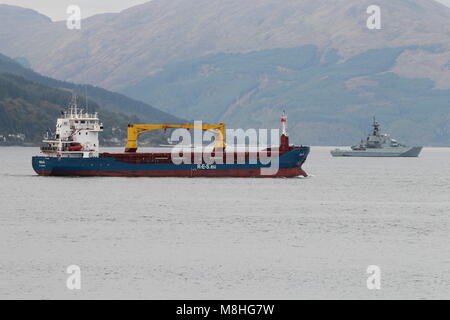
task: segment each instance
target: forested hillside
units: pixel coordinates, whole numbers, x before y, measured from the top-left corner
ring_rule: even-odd
[[[160,123],[173,122],[177,123],[183,121],[170,114],[161,111],[143,102],[135,100],[121,94],[113,92],[97,87],[90,85],[75,84],[70,82],[62,81],[40,75],[32,70],[21,65],[16,61],[0,53],[0,73],[7,73],[21,76],[36,83],[55,88],[67,89],[72,91],[83,97],[87,95],[104,109],[109,111],[122,113],[127,115],[139,117],[143,121],[154,123]]]
[[[217,54],[175,63],[123,92],[138,99],[150,102],[183,117],[187,116],[214,122],[225,122],[236,127],[273,127],[278,125],[278,119],[283,109],[289,113],[289,130],[293,139],[300,143],[319,145],[346,145],[357,142],[369,129],[372,117],[377,116],[384,131],[388,131],[405,143],[442,146],[450,145],[450,89],[438,89],[431,79],[404,78],[390,71],[400,56],[410,51],[420,49],[415,46],[370,50],[345,61],[335,50],[321,50],[313,45],[294,48],[265,50],[241,54]],[[439,46],[422,46],[423,52],[439,52]]]
[[[284,107],[289,113],[289,131],[293,142],[315,145],[347,145],[357,142],[368,131],[372,116],[377,116],[384,129],[405,143],[438,146],[450,146],[450,8],[432,0],[334,0],[153,0],[118,13],[97,15],[83,20],[81,30],[68,30],[64,21],[54,22],[35,11],[14,6],[0,5],[0,49],[6,54],[52,78],[92,84],[123,93],[148,105],[121,102],[120,97],[88,87],[89,96],[107,110],[156,119],[148,104],[181,118],[226,122],[229,127],[271,128],[278,125],[278,117]],[[380,29],[367,28],[371,15],[366,10],[376,4],[381,12]],[[42,84],[73,89],[84,95],[85,86],[47,83],[40,78]]]
[[[57,118],[67,105],[71,98],[72,94],[69,90],[56,89],[29,81],[22,77],[10,74],[2,73],[0,76],[0,145],[36,145],[40,143],[45,132],[55,130],[55,123]],[[101,120],[104,124],[105,130],[100,136],[102,144],[111,146],[115,145],[120,146],[124,145],[126,137],[128,123],[133,122],[140,122],[138,118],[108,111],[101,108],[98,104],[93,101],[88,101],[88,107],[90,112],[99,111]],[[142,144],[153,144],[164,143],[165,139],[162,133],[157,133],[153,135],[148,135]],[[87,104],[80,98],[80,107],[85,108]]]
[[[0,53],[0,145],[18,145],[37,144],[42,139],[42,135],[48,130],[54,130],[56,118],[62,110],[66,108],[73,93],[79,95],[79,102],[82,107],[86,105],[86,95],[88,99],[89,111],[99,111],[106,130],[101,135],[101,142],[106,145],[123,145],[126,137],[126,130],[128,123],[180,123],[185,121],[157,109],[145,103],[129,98],[124,95],[89,85],[82,85],[61,81],[40,75],[29,68],[23,66],[16,61]],[[153,145],[167,142],[164,133],[156,132],[143,136],[142,145]]]

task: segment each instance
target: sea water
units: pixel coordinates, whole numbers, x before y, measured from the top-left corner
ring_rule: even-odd
[[[0,298],[51,299],[278,299],[450,299],[450,149],[425,148],[420,158],[332,158],[328,152],[333,148],[313,147],[304,168],[312,177],[288,179],[91,178],[38,177],[31,169],[31,158],[38,148],[0,148]],[[70,290],[67,281],[72,275],[67,273],[68,266],[79,266],[80,290]],[[378,267],[379,290],[368,285],[368,266]]]

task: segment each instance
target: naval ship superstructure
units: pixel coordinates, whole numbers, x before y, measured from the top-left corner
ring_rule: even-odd
[[[363,139],[359,144],[352,146],[350,150],[336,149],[331,152],[332,156],[337,157],[419,157],[423,147],[418,146],[414,147],[405,146],[394,139],[392,139],[390,135],[381,133],[379,124],[374,117],[372,127],[373,127],[372,131],[365,140]]]

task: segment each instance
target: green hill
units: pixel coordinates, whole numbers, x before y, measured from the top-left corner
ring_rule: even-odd
[[[135,100],[118,93],[113,92],[97,87],[91,85],[75,84],[70,82],[62,81],[40,75],[32,70],[23,66],[16,61],[4,55],[0,54],[0,73],[7,73],[16,75],[37,83],[50,87],[70,90],[83,97],[87,94],[90,99],[101,105],[103,109],[113,112],[117,112],[132,116],[136,116],[143,121],[153,123],[179,123],[184,121],[172,115],[157,109],[143,102]]]
[[[35,145],[39,144],[44,133],[49,130],[54,131],[55,121],[71,98],[73,92],[53,88],[36,83],[19,76],[3,73],[0,76],[0,145]],[[103,145],[114,146],[123,146],[126,140],[127,126],[129,122],[141,122],[138,118],[108,111],[103,109],[93,101],[88,101],[90,112],[100,112],[101,120],[104,124],[105,130],[100,136],[100,140]],[[163,132],[147,136],[141,141],[142,145],[153,145],[166,142]],[[85,107],[84,102],[80,102],[80,107]]]
[[[67,105],[73,93],[80,96],[79,102],[81,107],[86,107],[85,94],[88,93],[88,106],[90,111],[98,111],[106,129],[101,135],[101,142],[105,145],[116,145],[121,146],[125,143],[127,126],[129,122],[140,123],[146,122],[153,123],[179,123],[184,121],[144,103],[127,97],[121,94],[108,91],[104,89],[88,85],[78,85],[45,77],[22,65],[6,56],[0,54],[0,145],[34,145],[40,142],[44,133],[48,130],[54,130],[55,121],[59,114]],[[143,136],[142,145],[153,145],[167,142],[165,133],[156,132]]]
[[[153,0],[118,13],[97,15],[83,20],[81,30],[68,30],[64,21],[55,22],[34,11],[14,6],[0,5],[0,46],[2,52],[32,66],[36,71],[54,78],[96,85],[122,92],[177,116],[208,121],[223,121],[233,127],[276,127],[281,109],[289,109],[291,140],[301,143],[327,145],[356,143],[367,131],[373,115],[378,117],[384,128],[405,143],[441,146],[450,146],[449,130],[450,78],[450,8],[432,0],[352,0],[188,0]],[[127,103],[108,104],[116,99],[100,100],[92,86],[90,97],[108,110],[145,117],[146,107],[124,108]],[[382,30],[369,30],[367,8],[376,4],[382,9]],[[77,89],[84,95],[83,85]]]
[[[234,127],[272,127],[278,125],[278,119],[283,109],[288,111],[291,136],[299,142],[318,145],[337,145],[354,143],[368,131],[372,115],[377,115],[384,129],[406,143],[432,145],[450,145],[450,90],[437,89],[431,79],[418,79],[402,77],[390,71],[400,56],[406,52],[419,49],[428,52],[439,52],[440,46],[411,46],[369,50],[346,60],[334,50],[322,50],[315,46],[303,46],[294,48],[262,50],[243,54],[215,54],[171,64],[162,71],[123,91],[126,94],[159,106],[164,110],[169,110],[182,116],[214,122],[222,121]]]

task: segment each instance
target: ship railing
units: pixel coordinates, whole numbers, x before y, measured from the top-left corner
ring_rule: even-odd
[[[39,149],[43,152],[55,152],[59,149],[56,147],[42,147]]]

